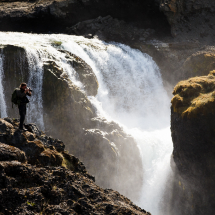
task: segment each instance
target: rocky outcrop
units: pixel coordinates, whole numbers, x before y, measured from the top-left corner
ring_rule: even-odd
[[[82,162],[77,158],[69,154],[64,150],[65,146],[63,142],[48,136],[38,129],[36,125],[32,124],[26,125],[27,131],[23,132],[18,129],[19,121],[14,119],[6,118],[0,120],[0,213],[3,214],[144,214],[151,214],[136,206],[128,199],[117,192],[109,189],[103,189],[97,186],[94,182],[94,177],[88,174]]]
[[[171,26],[172,35],[182,40],[188,39],[195,40],[200,40],[204,42],[213,42],[214,32],[215,34],[214,23],[215,17],[214,13],[215,9],[215,2],[208,0],[203,1],[199,0],[194,1],[190,0],[162,0],[160,6],[161,11],[163,11],[167,17],[169,22]]]
[[[159,11],[159,0],[143,0],[145,1],[135,0],[118,1],[112,0],[83,0],[79,1],[75,0],[56,0],[58,1],[50,0],[15,1],[6,0],[0,3],[0,30],[15,31],[21,31],[28,32],[33,31],[38,33],[51,31],[54,32],[65,32],[65,28],[76,24],[79,22],[91,19],[94,19],[100,16],[105,16],[110,15],[115,18],[122,19],[128,22],[133,22],[140,26],[147,28],[157,29],[161,33],[165,28],[169,33],[169,26],[165,15]]]
[[[136,199],[140,193],[139,187],[142,183],[143,176],[142,161],[139,150],[136,143],[132,137],[124,132],[122,128],[115,122],[110,122],[98,116],[95,109],[86,95],[93,96],[97,94],[98,84],[96,77],[91,68],[80,58],[66,51],[58,50],[64,54],[68,63],[71,64],[77,73],[78,77],[82,84],[81,88],[74,84],[60,65],[59,62],[51,59],[44,61],[43,70],[43,79],[42,94],[43,108],[41,113],[44,120],[46,133],[53,136],[56,136],[64,142],[67,150],[82,160],[91,174],[95,175],[97,184],[105,188],[111,188],[119,191],[130,198]],[[17,108],[12,109],[10,100],[11,92],[24,80],[29,80],[29,67],[25,49],[13,46],[6,46],[3,48],[4,60],[4,88],[8,88],[5,92],[6,103],[8,116],[16,118],[18,114]],[[36,120],[32,112],[32,118]],[[126,176],[129,180],[123,180]],[[15,78],[11,79],[12,75]]]
[[[99,16],[98,18],[84,21],[80,22],[73,26],[69,28],[67,28],[67,33],[69,34],[82,35],[88,38],[92,38],[95,37],[101,40],[108,41],[113,41],[128,44],[133,43],[131,42],[139,40],[142,41],[142,42],[146,40],[155,33],[155,30],[151,29],[144,29],[138,28],[131,24],[129,24],[122,20],[115,19],[109,15],[105,17],[103,17]]]
[[[215,149],[214,145],[215,139],[214,131],[215,125],[215,96],[215,72],[213,71],[207,76],[198,77],[179,82],[174,89],[172,103],[171,123],[172,137],[174,146],[173,157],[174,162],[173,163],[175,173],[173,185],[172,211],[178,211],[178,214],[212,214],[215,209],[213,204],[214,200],[214,189],[215,185],[214,181],[215,177],[215,162],[214,157]]]

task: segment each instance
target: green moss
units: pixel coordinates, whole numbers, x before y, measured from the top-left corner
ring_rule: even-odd
[[[62,44],[62,42],[60,41],[52,41],[51,45],[52,44],[54,46],[61,46]]]
[[[64,157],[63,159],[62,166],[73,171],[74,171],[75,168],[74,167],[73,163],[68,160]]]
[[[27,204],[31,206],[35,206],[35,203],[31,202],[28,202],[27,200]]]
[[[184,117],[194,117],[198,114],[200,114],[215,113],[215,71],[212,71],[208,76],[204,76],[188,79],[189,80],[179,82],[175,87],[173,92],[174,96],[171,102],[172,103],[173,111],[179,113]]]

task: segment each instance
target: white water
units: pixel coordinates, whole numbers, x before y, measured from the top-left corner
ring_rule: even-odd
[[[44,127],[43,114],[41,114],[43,111],[42,96],[43,76],[43,63],[41,59],[41,53],[35,49],[34,49],[27,47],[25,49],[27,57],[30,74],[29,75],[29,80],[27,81],[28,85],[35,91],[32,93],[36,92],[30,99],[30,103],[27,117],[29,122],[37,122],[38,126],[42,129],[44,129]]]
[[[4,77],[3,68],[3,63],[4,57],[2,51],[0,53],[0,117],[3,118],[7,116],[6,105],[4,92],[3,83],[3,75]]]
[[[127,132],[131,134],[136,140],[141,150],[144,169],[144,181],[141,193],[141,198],[137,204],[154,215],[160,214],[160,203],[162,203],[162,199],[170,168],[170,156],[173,150],[169,124],[170,124],[170,101],[164,89],[159,69],[151,57],[129,47],[121,44],[106,44],[98,41],[94,41],[93,45],[89,45],[87,41],[76,42],[71,41],[63,43],[63,47],[79,56],[87,62],[93,69],[97,76],[100,86],[98,94],[96,98],[91,98],[91,102],[96,106],[100,114],[110,120],[114,120],[121,124]]]
[[[91,66],[97,77],[99,82],[99,86],[98,96],[89,98],[95,106],[100,114],[110,120],[114,120],[121,124],[125,129],[129,133],[135,138],[139,145],[142,154],[144,170],[144,179],[141,198],[137,204],[154,215],[159,215],[159,205],[162,200],[165,185],[170,167],[170,155],[172,151],[172,145],[169,125],[170,121],[169,99],[164,89],[159,69],[149,55],[145,55],[140,52],[122,44],[107,44],[101,41],[95,39],[91,40],[80,37],[64,35],[42,35],[15,33],[0,33],[1,43],[21,46],[28,50],[31,49],[30,54],[37,66],[37,68],[32,67],[30,71],[41,75],[32,75],[30,81],[35,78],[40,81],[37,90],[41,91],[42,76],[43,72],[40,66],[42,62],[53,58],[69,75],[73,82],[80,87],[82,87],[74,70],[67,63],[64,55],[50,44],[54,41],[62,41],[61,48],[65,49],[75,54],[83,59]],[[36,106],[35,111],[41,110],[42,106]]]

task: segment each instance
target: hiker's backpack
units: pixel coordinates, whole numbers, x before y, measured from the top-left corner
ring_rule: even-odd
[[[20,99],[19,101],[17,94],[17,90],[20,90],[16,88],[13,92],[12,95],[11,100],[12,104],[12,108],[13,108],[13,104],[18,105],[20,103]]]

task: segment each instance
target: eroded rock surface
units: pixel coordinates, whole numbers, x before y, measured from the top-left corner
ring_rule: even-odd
[[[14,119],[6,118],[0,120],[0,213],[5,214],[96,214],[150,214],[135,205],[128,199],[117,192],[109,189],[103,189],[97,186],[94,182],[94,177],[88,174],[82,162],[77,158],[69,154],[64,150],[65,146],[62,141],[58,140],[46,135],[38,129],[36,125],[32,124],[26,125],[27,131],[23,132],[18,129],[19,121]]]
[[[166,15],[171,26],[172,35],[183,40],[187,39],[196,40],[200,40],[204,42],[212,42],[215,33],[214,26],[215,17],[214,13],[215,9],[215,2],[210,0],[203,0],[205,1],[197,0],[196,1],[190,0],[162,0],[160,4],[160,8]]]

